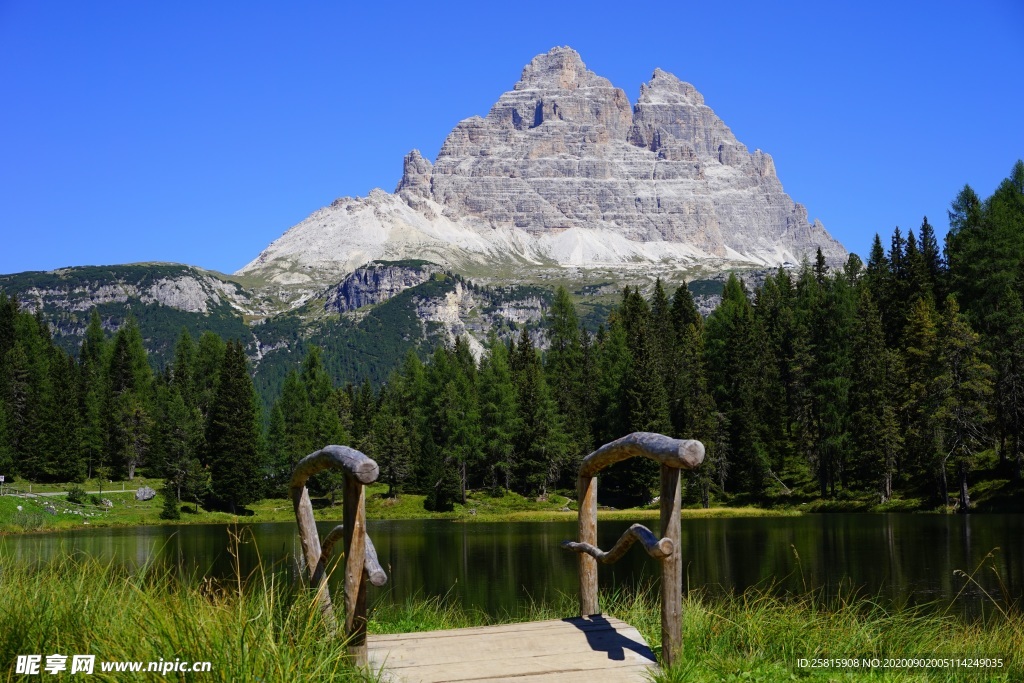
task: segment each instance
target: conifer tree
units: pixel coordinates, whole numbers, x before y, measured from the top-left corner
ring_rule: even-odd
[[[684,393],[677,398],[684,406],[682,410],[684,417],[677,436],[700,440],[705,447],[705,459],[701,466],[689,474],[691,483],[695,487],[700,504],[707,509],[710,505],[710,494],[712,486],[720,477],[720,460],[718,412],[707,384],[707,372],[705,367],[703,320],[698,316],[686,326],[681,339],[681,372],[685,374]]]
[[[1005,293],[999,309],[1004,317],[999,326],[1006,333],[995,345],[995,364],[998,369],[996,392],[996,412],[999,424],[1000,450],[1001,463],[1011,463],[1015,479],[1020,480],[1024,475],[1024,381],[1024,307],[1016,290],[1010,287]]]
[[[288,450],[287,433],[288,428],[279,399],[271,407],[266,436],[268,465],[269,471],[267,486],[267,492],[269,496],[274,497],[284,495],[290,481],[293,469],[292,458]]]
[[[878,491],[881,503],[888,502],[892,497],[897,462],[896,457],[903,444],[894,397],[896,393],[896,360],[892,351],[886,348],[880,315],[868,289],[862,288],[859,295],[857,319],[852,346],[852,381],[850,392],[851,432],[854,436],[851,473],[854,484],[862,488]]]
[[[978,452],[983,449],[987,439],[985,427],[990,418],[987,406],[988,397],[992,394],[991,369],[984,361],[978,338],[960,312],[956,299],[950,295],[946,301],[942,319],[942,330],[939,341],[939,373],[933,386],[939,401],[935,416],[941,434],[937,461],[943,501],[948,501],[948,489],[946,483],[946,465],[949,461],[953,466],[958,488],[958,511],[966,513],[970,508],[968,477]]]
[[[49,366],[52,392],[46,418],[50,432],[49,447],[44,467],[44,475],[52,481],[69,482],[84,482],[86,473],[86,467],[81,448],[81,431],[78,389],[78,369],[74,359],[53,345],[48,351],[51,355]]]
[[[707,320],[705,339],[706,354],[709,371],[709,384],[717,406],[729,428],[728,442],[720,451],[720,466],[723,472],[728,471],[736,490],[760,495],[764,488],[768,470],[768,456],[758,434],[755,373],[759,371],[759,360],[754,357],[754,325],[752,308],[741,282],[731,274],[723,291],[722,302]],[[723,459],[727,452],[733,462]]]
[[[696,391],[695,384],[697,380],[695,373],[704,369],[703,356],[703,321],[687,288],[683,285],[679,287],[673,295],[671,307],[672,324],[675,335],[675,356],[673,364],[669,366],[667,374],[671,380],[669,391],[669,405],[670,419],[675,433],[683,438],[696,438],[687,436],[692,429],[694,405],[690,399]],[[693,348],[694,340],[690,329],[691,325],[699,325],[700,333],[700,354],[695,354]],[[706,389],[706,376],[702,376],[704,383]]]
[[[793,319],[791,295],[788,291],[788,275],[781,271],[783,277],[776,276],[768,277],[755,293],[753,339],[755,357],[761,358],[761,371],[755,375],[755,402],[758,412],[757,420],[760,427],[760,439],[764,444],[772,468],[779,472],[785,467],[785,459],[788,448],[788,405],[787,388],[790,382],[789,345],[792,333]]]
[[[509,363],[507,347],[492,334],[489,340],[487,356],[482,361],[480,371],[480,408],[482,431],[482,445],[490,486],[495,489],[512,489],[513,475],[517,468],[515,442],[519,432],[519,412],[516,400],[516,392]]]
[[[398,497],[411,473],[412,467],[412,445],[416,437],[399,375],[396,371],[382,391],[380,406],[373,417],[368,439],[369,453],[376,461],[380,468],[380,481],[389,485],[388,497]]]
[[[274,407],[280,412],[284,430],[275,436],[275,447],[283,450],[274,454],[281,466],[281,470],[278,474],[279,482],[283,484],[290,476],[292,470],[299,460],[326,444],[317,445],[314,439],[315,421],[309,395],[297,371],[292,370],[285,378],[280,396]]]
[[[83,458],[86,463],[86,476],[92,478],[94,466],[103,464],[106,451],[106,423],[104,415],[104,397],[108,394],[105,369],[109,347],[97,310],[93,307],[79,354],[79,393],[80,401],[81,443]]]
[[[222,364],[217,377],[215,394],[207,430],[208,461],[210,465],[213,493],[219,501],[234,513],[242,507],[262,498],[261,477],[263,471],[260,444],[260,431],[257,401],[243,347],[241,342],[229,342],[226,346]]]
[[[7,353],[13,348],[15,340],[15,321],[19,311],[19,306],[16,297],[8,297],[5,292],[0,291],[0,362],[2,362]]]
[[[944,268],[941,251],[933,228],[925,215],[920,228],[920,244],[921,252],[933,294],[937,296],[943,290]]]
[[[902,346],[904,351],[905,381],[901,411],[905,442],[905,456],[904,471],[919,475],[934,473],[933,457],[936,451],[937,427],[935,416],[938,407],[934,387],[934,378],[939,374],[938,361],[937,317],[930,299],[919,299],[912,303],[909,313]]]
[[[187,407],[199,407],[199,401],[197,393],[197,350],[195,342],[187,329],[183,328],[175,345],[171,376],[171,383],[176,389]]]
[[[323,364],[319,347],[311,346],[302,364],[301,381],[308,399],[307,403],[310,413],[307,417],[313,449],[310,452],[328,445],[346,443],[350,438],[343,428],[337,394]],[[373,394],[370,388],[368,402],[373,405]],[[369,384],[365,382],[365,387],[369,389]]]
[[[551,391],[563,419],[566,433],[569,439],[569,459],[578,463],[591,449],[591,435],[581,391],[584,369],[579,320],[569,294],[564,287],[559,286],[548,314],[549,324],[547,332],[549,345],[545,358],[545,373],[550,385]]]
[[[195,371],[194,375],[196,398],[200,411],[204,419],[204,425],[208,424],[216,391],[216,380],[223,364],[226,351],[226,343],[216,334],[207,330],[200,337],[196,348]]]
[[[12,451],[15,455],[14,472],[33,480],[47,480],[46,466],[53,448],[51,441],[52,433],[48,428],[47,415],[53,399],[49,363],[52,356],[49,352],[51,343],[48,328],[36,317],[26,313],[18,313],[14,320],[14,340],[12,348],[6,354],[2,370],[7,391],[7,412]]]
[[[516,348],[518,360],[515,377],[519,432],[516,442],[517,461],[516,481],[522,492],[535,495],[546,495],[548,486],[557,481],[566,463],[568,445],[557,406],[547,384],[541,364],[528,333],[524,327]]]
[[[850,356],[850,344],[853,316],[853,301],[845,277],[839,275],[824,284],[819,305],[812,314],[811,336],[813,359],[813,376],[811,387],[813,420],[816,426],[816,463],[822,497],[836,494],[836,485],[841,483],[845,464],[851,445],[848,421],[849,395],[851,379]]]

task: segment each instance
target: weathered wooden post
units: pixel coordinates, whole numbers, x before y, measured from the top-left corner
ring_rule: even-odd
[[[609,564],[620,559],[634,542],[640,541],[649,555],[660,561],[662,568],[662,660],[668,666],[677,660],[682,650],[682,576],[680,511],[681,505],[681,469],[695,469],[704,459],[704,446],[699,441],[674,439],[660,434],[645,432],[635,432],[603,446],[586,457],[581,465],[578,479],[579,521],[579,541],[563,541],[562,548],[580,553],[580,604],[582,616],[599,613],[596,561]],[[623,534],[612,549],[606,552],[596,547],[597,499],[597,472],[615,463],[636,456],[646,457],[661,463],[660,517],[662,538],[658,538],[644,526],[635,523]]]
[[[388,579],[379,564],[373,544],[366,532],[364,485],[375,481],[379,473],[377,464],[361,452],[344,446],[330,445],[305,457],[296,465],[290,484],[290,496],[293,502],[303,552],[310,576],[311,586],[318,591],[317,598],[325,617],[333,628],[335,620],[326,581],[326,566],[337,540],[343,537],[345,549],[345,611],[344,630],[349,654],[361,665],[366,662],[366,581],[380,587]],[[316,529],[311,502],[305,484],[310,476],[329,468],[344,470],[343,524],[336,527],[325,537],[322,544]]]
[[[597,478],[582,475],[578,476],[578,538],[580,543],[585,543],[597,546]],[[580,605],[580,616],[599,614],[597,563],[597,559],[586,553],[579,553],[578,558],[579,565]]]

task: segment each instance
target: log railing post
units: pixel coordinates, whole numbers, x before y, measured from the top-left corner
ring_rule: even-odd
[[[345,572],[344,580],[345,590],[345,632],[348,639],[348,651],[360,663],[365,662],[366,652],[366,585],[364,579],[364,566],[366,554],[365,537],[365,490],[361,482],[346,473],[345,477],[344,506],[343,518],[344,522]]]
[[[662,464],[661,469],[660,528],[662,536],[671,540],[674,547],[670,556],[662,560],[662,577],[661,594],[662,658],[666,665],[670,665],[681,655],[682,645],[682,570],[681,547],[681,473],[679,469]]]
[[[597,478],[580,476],[578,480],[578,499],[579,503],[578,526],[578,536],[581,543],[597,544]],[[579,553],[578,558],[579,565],[580,605],[580,616],[599,614],[597,563],[597,559],[585,553]]]
[[[603,446],[584,458],[578,476],[579,540],[562,542],[562,548],[579,553],[581,617],[599,613],[597,573],[597,562],[612,563],[621,557],[636,540],[640,540],[650,556],[660,561],[662,566],[661,616],[662,636],[662,661],[667,666],[678,660],[682,653],[681,473],[681,469],[696,469],[704,459],[705,449],[699,441],[674,439],[660,434],[645,432],[635,432]],[[606,552],[597,548],[597,473],[609,465],[637,456],[647,457],[661,464],[660,518],[662,539],[658,540],[645,526],[634,525],[621,537],[612,550]]]

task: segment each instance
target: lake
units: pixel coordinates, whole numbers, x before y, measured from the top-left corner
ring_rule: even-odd
[[[761,587],[779,594],[803,594],[816,589],[832,595],[854,591],[887,604],[921,604],[944,610],[956,597],[952,610],[971,617],[993,609],[983,590],[1000,603],[1019,601],[1024,593],[1024,515],[998,515],[822,514],[792,517],[682,520],[682,550],[687,586],[717,593]],[[518,612],[526,605],[565,593],[576,595],[576,556],[559,548],[560,541],[575,538],[575,522],[458,523],[435,520],[369,521],[368,528],[390,580],[383,589],[370,588],[370,600],[402,601],[410,597],[451,596],[467,607],[495,615]],[[0,539],[0,553],[27,563],[42,563],[66,551],[82,552],[102,560],[134,565],[159,564],[190,575],[233,576],[233,558],[228,551],[230,526],[197,525],[85,530],[65,533],[10,536]],[[299,547],[295,523],[239,525],[246,532],[238,553],[239,566],[245,575],[261,566],[299,576]],[[626,587],[658,580],[659,566],[637,546],[617,565],[598,568],[602,588]],[[600,547],[608,549],[630,523],[603,521],[598,525]],[[984,563],[975,577],[980,586],[968,583],[957,571],[971,572]],[[340,569],[331,579],[340,592]],[[334,524],[320,524],[322,537]]]

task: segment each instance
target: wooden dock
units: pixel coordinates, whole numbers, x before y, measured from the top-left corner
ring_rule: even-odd
[[[554,681],[561,683],[637,683],[650,679],[649,670],[657,666],[653,652],[636,629],[621,620],[601,615],[587,617],[392,635],[372,635],[367,638],[367,665],[375,672],[382,672],[381,680],[391,683],[435,683],[457,681],[527,683]]]

